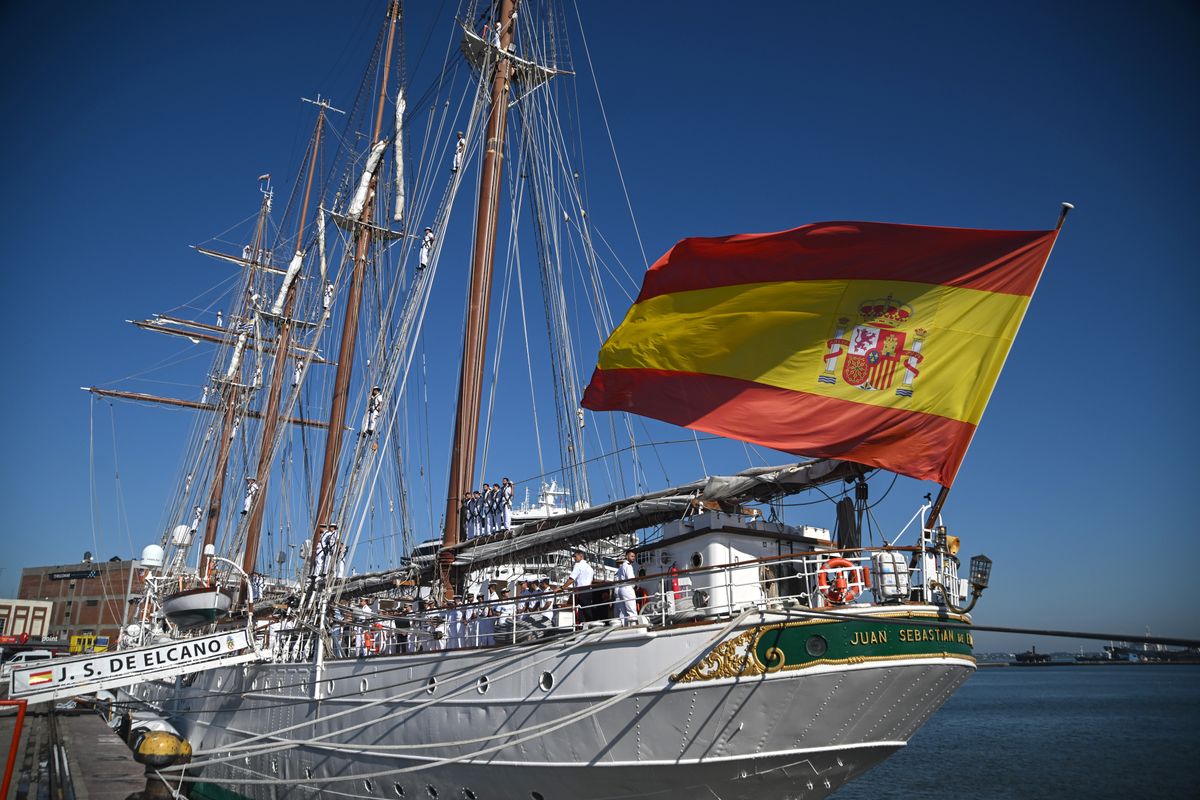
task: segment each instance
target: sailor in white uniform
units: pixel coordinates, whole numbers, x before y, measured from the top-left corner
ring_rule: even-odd
[[[330,312],[334,295],[334,285],[331,281],[327,281],[323,290],[323,309],[327,317]]]
[[[512,506],[515,489],[514,485],[509,478],[504,477],[501,491],[502,497],[503,526],[505,530],[511,529],[512,510]]]
[[[364,426],[363,435],[368,436],[374,434],[383,404],[383,398],[380,386],[374,386],[368,399],[367,418]]]
[[[336,544],[336,534],[330,525],[322,525],[317,547],[317,551],[314,558],[314,574],[319,579],[326,578],[333,560]]]
[[[466,148],[466,143],[463,132],[457,132],[457,139],[453,158],[452,169],[452,173],[457,173],[461,167]]]
[[[248,514],[260,489],[259,485],[254,476],[247,476],[246,481],[246,492],[243,507],[241,514],[244,515]]]
[[[625,552],[625,560],[618,569],[615,578],[618,584],[616,591],[616,608],[617,616],[623,625],[637,624],[636,590],[632,582],[635,576],[634,571],[634,565],[636,561],[636,551],[631,549]]]
[[[303,373],[303,362],[297,362],[294,367],[292,385],[293,388],[297,387],[301,381]]]
[[[193,508],[193,517],[189,527],[189,532],[194,535],[197,532],[199,525],[203,518],[204,511],[201,506],[198,505]]]
[[[435,239],[432,227],[425,227],[419,254],[419,262],[418,269],[422,270],[428,267],[430,260]]]
[[[219,309],[216,314],[216,325],[219,329],[223,327],[223,312]]]

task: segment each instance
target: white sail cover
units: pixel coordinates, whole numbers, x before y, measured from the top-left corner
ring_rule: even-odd
[[[387,143],[385,139],[378,142],[373,146],[367,160],[365,168],[347,212],[347,216],[353,219],[357,218],[362,212],[366,202],[371,180],[380,162]]]
[[[322,287],[326,281],[327,269],[325,237],[325,212],[324,208],[319,208],[317,218],[317,233],[319,264],[319,270]]]
[[[243,352],[247,341],[247,335],[243,333],[238,336],[225,377],[227,381],[234,381],[239,369]]]
[[[403,117],[406,107],[406,101],[403,88],[398,90],[396,102],[394,152],[395,172],[395,205],[393,220],[398,222],[403,219],[405,200],[403,146],[402,129]]]
[[[300,271],[304,256],[304,252],[298,250],[294,255],[290,263],[280,287],[277,297],[271,309],[271,314],[277,317],[282,315],[288,291],[298,275]]]

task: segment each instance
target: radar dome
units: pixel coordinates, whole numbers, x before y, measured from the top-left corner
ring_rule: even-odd
[[[188,525],[180,524],[173,529],[171,539],[173,544],[177,546],[186,546],[190,543],[192,536],[192,531]]]
[[[152,543],[144,548],[141,555],[141,563],[143,567],[162,567],[164,558],[164,552],[163,548]]]

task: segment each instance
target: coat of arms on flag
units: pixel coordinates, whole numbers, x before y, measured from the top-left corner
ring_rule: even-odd
[[[846,317],[839,317],[833,337],[828,340],[823,373],[817,378],[820,383],[837,384],[837,363],[845,357],[840,374],[846,384],[865,390],[885,391],[899,380],[895,395],[912,398],[914,381],[919,373],[918,365],[925,359],[921,352],[927,330],[919,327],[907,332],[902,326],[912,321],[914,311],[911,306],[890,296],[884,298],[863,300],[857,309],[863,321],[848,331],[850,320]]]

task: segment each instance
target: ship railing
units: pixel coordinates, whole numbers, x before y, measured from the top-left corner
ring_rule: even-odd
[[[607,582],[580,589],[541,591],[490,601],[464,603],[412,613],[374,614],[367,620],[346,620],[340,641],[347,656],[421,652],[522,643],[591,626],[616,624],[666,626],[734,615],[750,608],[763,610],[801,608],[830,610],[908,602],[938,602],[928,584],[952,585],[947,579],[957,564],[952,561],[932,561],[926,549],[894,548],[831,549],[665,571],[620,582]],[[363,646],[371,628],[374,648]]]
[[[571,595],[579,624],[608,623],[611,619],[628,624],[666,625],[706,618],[733,615],[748,608],[797,607],[816,609],[833,609],[851,606],[893,604],[908,601],[929,602],[939,600],[930,591],[923,573],[929,570],[936,582],[952,585],[946,579],[957,565],[938,563],[935,570],[919,548],[863,548],[813,551],[709,566],[699,565],[683,570],[677,568],[651,575],[640,575],[632,581],[610,583]]]

